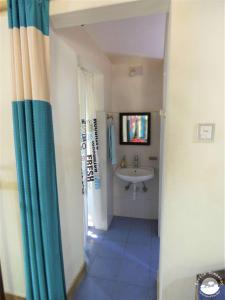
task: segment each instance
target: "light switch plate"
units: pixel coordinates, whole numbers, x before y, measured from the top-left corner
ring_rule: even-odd
[[[214,141],[215,125],[216,124],[210,123],[200,123],[202,124],[198,124],[198,138],[199,142],[212,142]]]

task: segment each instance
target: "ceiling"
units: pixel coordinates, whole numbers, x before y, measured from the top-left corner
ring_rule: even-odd
[[[158,14],[156,15],[146,16],[127,19],[123,20],[106,22],[95,24],[87,25],[84,27],[85,29],[103,52],[113,54],[131,55],[148,57],[155,58],[163,58],[164,54],[165,26],[166,28],[166,14]]]

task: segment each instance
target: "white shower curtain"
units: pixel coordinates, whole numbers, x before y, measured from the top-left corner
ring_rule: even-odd
[[[81,143],[82,172],[82,178],[83,190],[85,205],[86,223],[86,231],[89,224],[95,226],[98,215],[98,207],[101,202],[101,181],[100,177],[99,156],[98,152],[99,148],[98,139],[98,132],[96,114],[95,104],[94,83],[94,74],[90,72],[83,69],[79,68],[78,73],[78,89],[80,109]]]

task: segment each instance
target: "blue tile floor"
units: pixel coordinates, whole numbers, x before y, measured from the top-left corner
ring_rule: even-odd
[[[156,282],[159,257],[159,239],[157,234],[158,230],[158,223],[154,220],[150,220],[120,217],[114,217],[110,229],[106,232],[90,228],[89,231],[87,245],[85,250],[87,262],[87,275],[78,288],[74,296],[73,300],[156,300],[157,286]]]

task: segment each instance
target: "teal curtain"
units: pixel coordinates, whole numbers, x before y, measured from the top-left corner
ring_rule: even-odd
[[[54,144],[51,105],[49,99],[49,67],[48,63],[49,25],[49,2],[45,0],[8,0],[8,7],[9,27],[12,43],[12,64],[13,122],[18,184],[22,229],[26,283],[26,300],[65,300],[66,296],[61,239],[59,210],[58,201]]]

